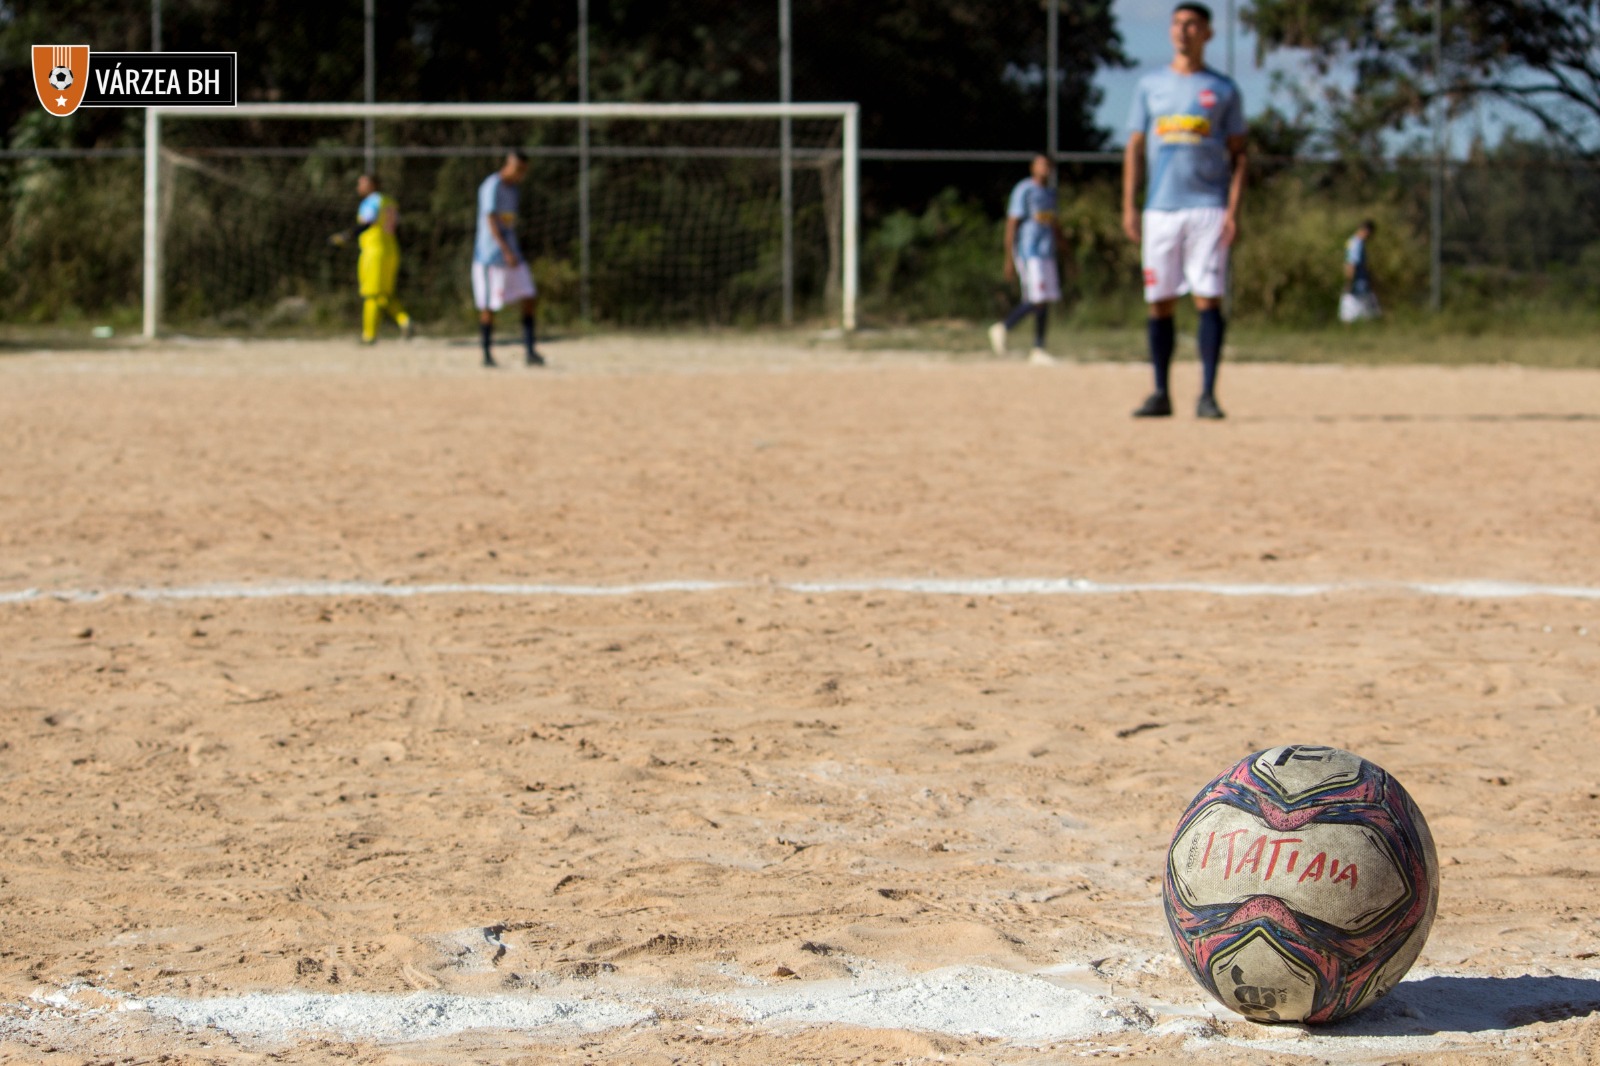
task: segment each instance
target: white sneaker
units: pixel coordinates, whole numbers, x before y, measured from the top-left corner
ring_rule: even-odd
[[[1004,357],[1006,350],[1006,339],[1007,331],[1003,322],[997,322],[988,328],[988,337],[991,349],[996,357]]]
[[[1027,361],[1032,365],[1043,366],[1049,366],[1056,365],[1058,360],[1042,348],[1035,347],[1031,350]]]

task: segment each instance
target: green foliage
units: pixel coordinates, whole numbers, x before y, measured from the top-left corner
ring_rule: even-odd
[[[1140,281],[1140,252],[1121,230],[1120,186],[1114,174],[1103,172],[1083,181],[1064,174],[1058,213],[1068,243],[1061,260],[1065,308],[1075,325],[1125,325],[1144,317]]]
[[[919,214],[899,210],[886,216],[864,241],[864,307],[870,314],[891,321],[933,318],[991,318],[1006,300],[1001,286],[1003,265],[1003,224],[954,189],[945,189]]]
[[[1493,147],[1475,145],[1466,167],[1452,168],[1449,178],[1448,214],[1446,224],[1448,260],[1460,263],[1493,263],[1522,276],[1577,263],[1586,247],[1600,238],[1600,173],[1589,159],[1577,158],[1551,145],[1510,138]]]
[[[0,209],[0,273],[10,281],[0,296],[0,315],[17,321],[48,322],[105,313],[110,308],[138,303],[141,222],[140,161],[118,159],[83,161],[29,159],[0,165],[5,197]]]

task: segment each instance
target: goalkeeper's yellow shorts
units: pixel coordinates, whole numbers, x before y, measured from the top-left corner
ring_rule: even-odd
[[[365,297],[388,296],[394,294],[400,260],[398,244],[390,242],[387,246],[363,249],[358,260],[358,275],[361,295]]]

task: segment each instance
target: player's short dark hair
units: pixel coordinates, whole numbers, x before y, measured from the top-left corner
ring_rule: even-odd
[[[1369,218],[1362,221],[1361,227],[1372,233],[1376,232],[1377,226],[1375,221]]]
[[[527,152],[520,148],[513,148],[508,153],[509,158],[521,164],[527,164],[529,161],[529,156]]]
[[[1195,2],[1191,0],[1187,0],[1176,5],[1173,14],[1186,11],[1191,12],[1199,16],[1208,24],[1212,23],[1213,17],[1210,7],[1203,3]]]

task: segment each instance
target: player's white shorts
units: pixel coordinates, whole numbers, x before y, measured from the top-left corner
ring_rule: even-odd
[[[1024,302],[1034,304],[1057,302],[1061,297],[1058,267],[1054,258],[1027,258],[1017,257],[1015,263],[1021,287],[1021,297]]]
[[[537,290],[526,262],[519,262],[517,266],[510,268],[473,261],[472,266],[472,285],[475,304],[478,310],[498,311],[507,305],[536,297]]]
[[[1225,293],[1229,248],[1222,240],[1226,213],[1224,208],[1207,207],[1144,212],[1142,230],[1142,258],[1145,300],[1151,304],[1190,294],[1204,298],[1221,298]]]
[[[1349,323],[1381,317],[1381,310],[1375,295],[1370,293],[1359,295],[1346,292],[1341,295],[1339,310],[1340,322]]]

